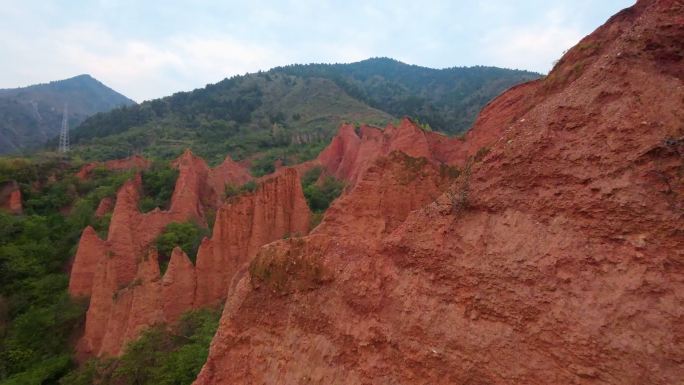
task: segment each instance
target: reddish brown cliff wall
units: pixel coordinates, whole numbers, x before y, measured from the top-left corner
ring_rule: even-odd
[[[70,293],[75,296],[91,296],[84,333],[78,345],[79,357],[114,355],[119,354],[125,343],[136,337],[141,330],[156,323],[174,321],[184,312],[196,307],[220,304],[224,299],[232,275],[254,255],[259,246],[290,234],[305,234],[308,230],[310,213],[303,196],[298,174],[295,170],[286,170],[279,176],[266,181],[253,193],[226,203],[219,209],[212,238],[204,240],[198,254],[196,268],[181,249],[174,250],[165,275],[160,275],[158,257],[152,248],[154,240],[168,223],[189,220],[204,220],[204,209],[216,203],[213,188],[208,181],[220,182],[220,176],[244,181],[249,175],[234,173],[230,159],[213,174],[203,161],[187,152],[176,163],[180,172],[169,211],[156,210],[143,214],[137,210],[141,182],[140,175],[125,183],[118,192],[107,239],[102,241],[90,227],[85,230],[80,242],[74,262],[70,282]],[[234,179],[224,183],[236,183]]]
[[[684,378],[684,328],[684,217],[683,140],[684,86],[675,63],[682,69],[681,38],[684,28],[684,6],[676,0],[642,1],[614,17],[568,53],[546,79],[510,90],[488,106],[465,143],[467,151],[459,149],[447,157],[462,166],[459,178],[436,201],[414,211],[375,247],[357,247],[366,239],[345,216],[346,210],[331,212],[325,220],[337,229],[334,237],[317,230],[306,238],[275,242],[261,249],[250,271],[232,286],[210,355],[195,384],[272,383],[351,384],[381,383],[542,384],[674,384]],[[467,154],[474,155],[484,146],[489,147],[472,160],[459,163]],[[348,164],[337,156],[329,156],[333,164]],[[369,171],[360,177],[358,187],[373,174]],[[357,200],[383,199],[364,195]]]

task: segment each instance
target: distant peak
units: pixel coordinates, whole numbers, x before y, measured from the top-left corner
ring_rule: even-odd
[[[367,59],[359,61],[358,63],[365,63],[382,64],[403,65],[409,65],[405,63],[395,59],[388,57],[372,57]]]

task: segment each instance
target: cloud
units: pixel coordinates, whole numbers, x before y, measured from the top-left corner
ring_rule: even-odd
[[[29,61],[17,75],[30,78],[32,74],[46,75],[56,79],[87,72],[115,89],[138,101],[166,95],[172,92],[191,89],[215,82],[225,77],[291,63],[292,59],[287,52],[278,47],[238,40],[227,35],[199,36],[194,35],[172,36],[159,41],[150,41],[133,38],[119,39],[109,31],[96,24],[82,23],[51,31],[48,38],[35,39],[30,50],[38,50],[53,63],[58,62],[58,73],[47,70],[41,61]],[[30,57],[30,51],[18,46],[13,48],[16,57]]]
[[[580,28],[565,21],[565,13],[560,9],[553,9],[547,13],[542,21],[532,25],[512,26],[497,29],[483,36],[480,42],[483,50],[483,57],[488,58],[494,65],[511,68],[527,69],[544,73],[549,72],[553,62],[561,57],[563,52],[575,45],[585,35]]]
[[[133,0],[101,0],[90,2],[67,1],[56,3],[33,0],[23,0],[20,5],[8,0],[0,0],[0,35],[0,87],[13,87],[64,78],[83,73],[89,73],[113,88],[138,101],[204,86],[226,77],[292,63],[356,61],[375,56],[389,56],[410,63],[434,67],[448,67],[462,65],[494,65],[546,72],[561,54],[610,15],[633,0],[608,0],[598,3],[587,0],[560,0],[551,5],[541,0],[529,0],[512,4],[503,0],[493,0],[473,4],[444,0],[412,1],[408,0],[369,2],[361,0],[339,1],[285,0],[264,4],[244,1],[182,0],[137,2]]]

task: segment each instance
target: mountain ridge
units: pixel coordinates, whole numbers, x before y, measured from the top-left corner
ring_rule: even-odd
[[[88,74],[82,74],[70,78],[16,88],[0,88],[0,153],[22,152],[28,150],[37,148],[58,134],[60,129],[64,105],[68,104],[68,119],[71,128],[79,124],[88,117],[98,112],[107,111],[122,105],[131,105],[135,102],[112,89]]]
[[[211,162],[219,162],[225,153],[230,153],[237,159],[242,159],[257,152],[276,149],[281,153],[287,153],[292,144],[317,145],[320,151],[323,142],[331,139],[340,122],[364,122],[382,126],[404,116],[411,116],[436,130],[453,134],[464,132],[474,120],[476,113],[496,95],[513,85],[540,77],[536,73],[486,67],[435,69],[406,64],[392,59],[376,58],[348,64],[297,64],[224,79],[198,89],[144,102],[139,105],[93,116],[73,131],[72,139],[80,148],[79,155],[86,159],[103,160],[128,156],[131,150],[145,155],[173,159],[188,147]],[[290,164],[307,159],[292,159]]]

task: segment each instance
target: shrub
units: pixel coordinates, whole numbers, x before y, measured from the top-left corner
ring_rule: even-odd
[[[236,197],[245,193],[257,191],[258,185],[256,181],[250,180],[241,186],[237,186],[229,183],[224,186],[224,199],[228,199],[231,198]]]
[[[344,188],[344,183],[341,181],[331,176],[326,176],[320,185],[313,183],[303,188],[304,195],[310,208],[313,212],[322,212],[326,210],[334,199],[336,199],[342,192]]]
[[[139,202],[139,209],[143,212],[147,212],[157,207],[164,209],[168,209],[174,189],[176,180],[178,176],[178,170],[171,168],[167,163],[161,162],[156,162],[149,170],[142,173],[142,183],[144,195]]]
[[[218,326],[220,312],[212,310],[204,309],[186,312],[178,322],[170,327],[166,325],[157,325],[147,330],[136,340],[129,343],[121,357],[110,359],[94,359],[62,378],[59,384],[68,385],[95,384],[104,385],[127,384],[152,385],[171,385],[190,384],[194,381],[207,358],[210,342]]]
[[[170,257],[173,249],[177,246],[181,248],[188,256],[193,263],[195,262],[196,254],[202,239],[208,234],[207,229],[200,226],[193,222],[173,222],[166,226],[162,233],[156,238],[156,245],[161,261],[168,260]],[[167,265],[162,263],[162,275]]]

